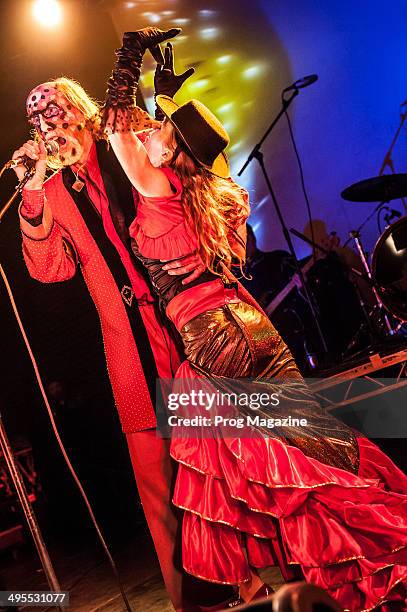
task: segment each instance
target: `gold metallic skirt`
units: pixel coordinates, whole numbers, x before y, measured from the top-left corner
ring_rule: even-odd
[[[307,455],[329,465],[357,473],[359,461],[358,446],[354,431],[322,409],[305,384],[292,356],[283,340],[271,323],[263,314],[247,303],[239,301],[206,311],[192,319],[180,330],[186,357],[193,370],[211,380],[221,392],[230,393],[249,392],[266,393],[279,392],[281,400],[278,407],[266,406],[255,411],[261,417],[278,419],[289,414],[293,419],[306,419],[307,427],[299,433],[298,428],[274,428],[272,435],[269,428],[257,426],[258,433],[263,436],[278,435],[288,444],[295,446]],[[238,410],[244,415],[250,414],[250,407],[238,406]]]

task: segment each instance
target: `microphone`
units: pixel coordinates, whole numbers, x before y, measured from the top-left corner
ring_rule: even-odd
[[[5,165],[5,169],[12,169],[20,165],[24,165],[28,168],[34,167],[37,161],[25,155],[24,156],[18,157],[14,159],[9,160]],[[59,144],[55,141],[51,140],[44,143],[48,156],[54,156],[58,155],[59,151]]]
[[[402,217],[402,215],[398,210],[390,208],[387,206],[384,207],[384,209],[390,214],[386,214],[384,217],[387,222],[389,222],[393,219],[396,218],[398,219]]]
[[[307,87],[312,84],[318,80],[318,75],[314,74],[311,74],[295,81],[293,84],[285,88],[282,93],[288,92],[289,91],[301,89]]]

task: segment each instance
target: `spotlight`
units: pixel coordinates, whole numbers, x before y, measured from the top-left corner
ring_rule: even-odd
[[[245,69],[242,73],[242,75],[246,78],[253,78],[259,75],[262,71],[262,67],[259,65],[255,65]]]
[[[215,27],[210,27],[206,28],[202,28],[200,31],[200,34],[202,38],[210,40],[211,39],[213,39],[217,37],[219,33],[219,28]]]
[[[233,102],[229,102],[224,104],[217,109],[218,111],[218,113],[229,113],[233,108],[234,104]]]
[[[223,64],[227,64],[232,58],[232,56],[230,55],[225,55],[223,56],[219,56],[216,60],[218,63]]]
[[[173,23],[176,25],[180,25],[179,26],[188,24],[190,21],[190,19],[188,18],[175,18],[177,19],[173,19],[172,22]]]
[[[36,0],[33,5],[33,14],[35,18],[42,26],[47,27],[53,27],[59,24],[62,18],[62,12],[60,4],[57,0]]]
[[[209,79],[203,78],[191,83],[190,86],[191,87],[194,89],[202,89],[208,86],[210,82]]]

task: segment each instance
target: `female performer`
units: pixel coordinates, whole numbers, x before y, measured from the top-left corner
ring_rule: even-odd
[[[287,578],[292,565],[299,565],[307,580],[324,588],[346,609],[356,611],[406,609],[407,477],[373,444],[324,412],[307,392],[291,354],[272,325],[249,295],[231,284],[230,264],[244,260],[241,232],[249,212],[246,193],[230,179],[227,155],[228,135],[214,115],[196,99],[179,106],[168,96],[157,96],[157,103],[165,117],[160,129],[151,132],[144,144],[131,128],[137,82],[145,49],[155,47],[159,30],[150,28],[125,34],[108,87],[103,120],[111,145],[138,194],[137,215],[131,227],[134,254],[143,262],[169,319],[174,323],[184,343],[185,359],[177,374],[178,380],[213,380],[218,388],[231,389],[230,379],[236,379],[236,388],[249,378],[258,390],[275,390],[274,378],[282,381],[283,394],[292,416],[307,416],[308,426],[303,436],[290,427],[271,437],[261,426],[253,428],[260,434],[246,437],[210,436],[178,436],[171,441],[171,454],[179,465],[173,503],[185,510],[183,522],[183,564],[187,571],[209,581],[238,585],[241,599],[247,602],[270,592],[260,579],[255,568],[278,564]],[[206,268],[192,286],[163,270],[161,260],[177,259],[197,249]],[[263,409],[262,414],[278,416],[277,409]]]

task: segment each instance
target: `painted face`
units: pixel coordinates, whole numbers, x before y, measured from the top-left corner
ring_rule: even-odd
[[[30,92],[26,104],[28,120],[34,126],[43,141],[54,140],[59,144],[59,158],[63,164],[68,166],[80,161],[84,151],[85,118],[82,112],[75,108],[58,89],[47,83],[37,87]]]
[[[173,134],[173,129],[171,123],[165,120],[161,125],[160,129],[153,130],[144,143],[149,158],[153,166],[158,167],[171,159],[171,153],[174,147],[172,146],[174,137]]]

